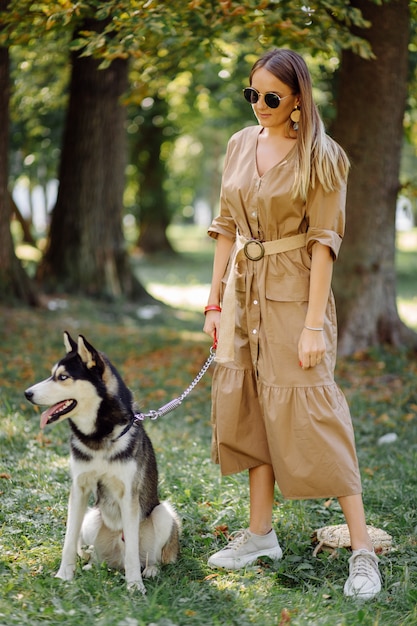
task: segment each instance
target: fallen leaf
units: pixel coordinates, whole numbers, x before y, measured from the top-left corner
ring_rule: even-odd
[[[226,524],[222,524],[215,527],[214,533],[216,536],[221,535],[227,537],[229,533],[228,532],[228,525]]]
[[[290,612],[287,608],[283,608],[281,612],[280,621],[278,626],[283,626],[291,623],[291,616]]]
[[[390,421],[390,417],[388,414],[384,413],[385,414],[381,414],[376,421],[376,423],[386,423]]]

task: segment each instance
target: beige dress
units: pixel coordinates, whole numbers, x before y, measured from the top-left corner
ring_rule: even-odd
[[[320,365],[307,370],[300,369],[297,348],[307,309],[312,246],[316,241],[329,246],[336,260],[344,229],[345,189],[327,194],[319,183],[312,189],[306,202],[292,199],[291,192],[294,178],[295,148],[280,162],[260,177],[256,165],[257,138],[263,127],[253,126],[236,133],[229,142],[223,174],[220,213],[209,228],[209,234],[214,238],[220,233],[235,240],[237,232],[245,237],[269,241],[307,232],[306,247],[264,257],[258,261],[240,260],[237,268],[234,349],[234,362],[216,365],[212,385],[213,460],[219,463],[223,474],[231,474],[263,464],[272,464],[278,486],[285,498],[312,498],[353,495],[362,492],[350,413],[344,396],[334,381],[337,335],[336,315],[333,294],[329,295],[324,325],[327,353]]]

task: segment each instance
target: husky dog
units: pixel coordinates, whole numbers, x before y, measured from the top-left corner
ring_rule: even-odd
[[[87,559],[92,553],[96,561],[105,561],[111,567],[124,569],[128,587],[147,593],[141,577],[152,577],[158,573],[158,563],[175,563],[179,549],[180,524],[177,515],[168,502],[160,502],[157,495],[158,480],[157,465],[152,444],[140,421],[135,419],[132,395],[109,360],[92,346],[80,334],[77,344],[66,331],[63,339],[68,354],[53,367],[50,378],[34,385],[25,391],[26,398],[34,404],[50,406],[41,414],[40,427],[68,419],[72,431],[70,459],[72,483],[68,507],[67,526],[60,568],[56,576],[64,580],[72,580],[75,571],[77,554]],[[95,507],[87,510],[90,494],[95,496]],[[94,546],[85,552],[84,545]]]

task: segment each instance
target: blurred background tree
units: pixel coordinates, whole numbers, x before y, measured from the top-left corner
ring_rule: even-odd
[[[41,41],[36,38],[31,38],[23,45],[13,46],[11,60],[12,89],[10,111],[11,118],[9,179],[11,190],[19,186],[20,193],[16,199],[29,208],[24,216],[32,226],[38,221],[40,225],[46,223],[56,187],[57,169],[61,152],[61,145],[66,108],[68,101],[68,85],[70,68],[68,54],[69,39],[58,42],[55,32],[46,32]],[[34,216],[34,194],[40,193],[37,204],[40,215]],[[30,233],[24,232],[25,236],[31,241]],[[33,231],[32,238],[37,233]]]
[[[172,251],[166,232],[171,221],[207,221],[217,210],[222,160],[228,138],[237,128],[256,122],[241,95],[251,65],[258,55],[272,46],[289,46],[304,55],[312,72],[316,98],[328,127],[354,158],[351,180],[352,200],[348,199],[348,229],[343,251],[344,259],[358,258],[356,230],[362,225],[361,211],[368,211],[371,223],[382,210],[375,203],[370,183],[365,189],[358,177],[372,181],[377,168],[382,174],[377,183],[385,217],[378,240],[385,244],[375,248],[375,236],[369,228],[362,229],[361,257],[354,267],[345,261],[335,281],[341,321],[341,334],[346,351],[386,341],[396,344],[411,340],[396,314],[394,271],[395,247],[395,207],[401,179],[410,197],[414,189],[411,171],[415,156],[416,135],[415,102],[416,3],[405,0],[392,0],[382,4],[369,0],[336,0],[331,4],[318,0],[308,5],[287,0],[281,2],[194,0],[187,2],[132,1],[37,2],[11,0],[3,21],[3,42],[11,48],[13,82],[10,186],[24,178],[30,190],[35,184],[46,190],[48,179],[59,179],[59,193],[45,233],[32,232],[33,236],[46,238],[46,249],[40,242],[41,260],[36,273],[43,289],[146,300],[147,295],[131,267],[122,228],[123,219],[136,225],[138,246],[143,252]],[[395,134],[397,141],[384,160],[364,158],[356,168],[357,146],[354,142],[357,130],[365,146],[387,145]],[[365,316],[363,288],[357,287],[362,274],[376,304],[366,314],[367,323],[358,334],[358,320]],[[400,173],[401,142],[404,137],[410,147]],[[397,35],[396,46],[386,32],[387,24]],[[374,82],[384,72],[391,80]],[[368,98],[375,82],[379,94]],[[390,126],[395,108],[395,131]],[[391,102],[388,91],[399,94]],[[382,268],[376,282],[375,267]],[[105,110],[114,112],[106,118]]]
[[[353,4],[359,9],[372,26],[365,33],[374,53],[373,60],[365,60],[347,50],[342,52],[336,103],[337,115],[332,130],[351,158],[352,167],[349,179],[347,203],[348,225],[334,282],[339,314],[339,351],[345,354],[377,344],[409,345],[417,340],[399,318],[396,302],[395,240],[397,199],[401,191],[400,178],[401,153],[404,135],[403,122],[407,99],[407,84],[409,63],[410,15],[408,0],[396,0],[378,5],[368,0],[353,0]],[[359,35],[361,29],[353,28],[354,32]]]
[[[8,187],[9,141],[9,111],[10,89],[10,54],[7,42],[0,41],[0,226],[0,294],[3,299],[14,299],[36,305],[38,301],[36,292],[15,253],[10,227],[10,223],[12,212],[12,202]],[[8,0],[0,0],[0,11],[6,11],[8,7]],[[0,35],[2,34],[3,28],[0,21]]]

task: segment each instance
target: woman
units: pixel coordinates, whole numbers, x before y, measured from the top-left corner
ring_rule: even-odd
[[[288,49],[277,49],[266,54],[254,64],[244,96],[250,102],[259,125],[243,129],[229,140],[223,173],[220,214],[213,222],[208,233],[217,240],[204,331],[219,342],[212,388],[213,456],[224,475],[249,469],[250,525],[224,548],[209,558],[209,566],[237,569],[255,561],[260,555],[280,559],[282,552],[272,526],[275,480],[285,498],[320,498],[337,496],[350,530],[352,550],[344,595],[370,599],[381,589],[378,563],[366,526],[352,424],[346,400],[334,381],[337,334],[335,308],[331,287],[332,269],[343,237],[346,185],[349,163],[344,151],[326,134],[312,96],[311,78],[303,58]]]

